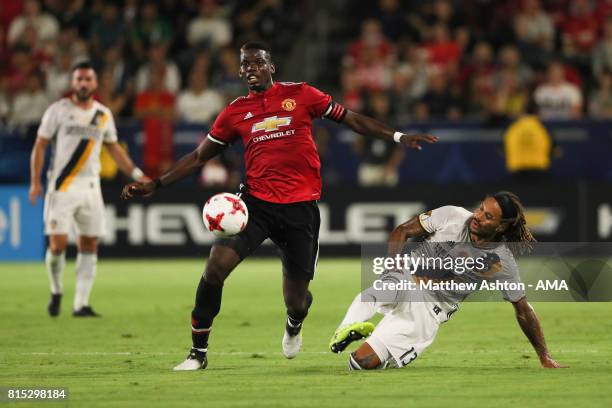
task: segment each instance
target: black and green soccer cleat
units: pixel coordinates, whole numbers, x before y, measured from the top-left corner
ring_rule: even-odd
[[[374,324],[367,322],[359,322],[340,327],[335,333],[330,342],[330,348],[332,352],[339,353],[345,350],[352,342],[368,337],[373,332],[375,328]]]

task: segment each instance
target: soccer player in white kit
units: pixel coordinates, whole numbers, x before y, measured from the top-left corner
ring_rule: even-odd
[[[389,299],[387,294],[369,288],[357,295],[331,340],[330,347],[333,352],[341,352],[353,341],[370,336],[349,358],[349,369],[356,370],[406,366],[416,359],[434,340],[440,324],[448,320],[458,308],[458,304],[472,291],[435,290],[407,291],[398,292]],[[509,192],[500,192],[486,197],[473,213],[461,207],[445,206],[419,215],[395,228],[389,237],[388,256],[392,257],[401,252],[408,238],[426,236],[425,251],[438,251],[435,247],[455,247],[465,252],[465,248],[483,253],[487,266],[479,271],[471,270],[462,274],[459,279],[463,282],[480,282],[484,279],[511,284],[521,282],[514,256],[530,246],[529,242],[535,241],[525,224],[524,210],[517,196]],[[542,367],[550,368],[562,367],[549,354],[538,318],[522,290],[502,290],[503,298],[513,304],[519,325],[537,353]],[[368,321],[378,312],[385,315],[376,327]],[[390,271],[389,279],[396,279],[393,275],[406,276],[406,271]],[[518,285],[507,285],[512,288]]]
[[[111,110],[93,99],[97,86],[97,75],[90,62],[82,62],[73,67],[71,81],[72,95],[54,102],[44,113],[31,155],[31,182],[28,199],[34,204],[43,191],[41,176],[47,146],[51,143],[53,147],[52,158],[48,171],[44,211],[45,234],[49,236],[49,245],[46,252],[45,261],[50,281],[51,293],[48,309],[50,316],[59,315],[62,292],[62,277],[65,264],[65,253],[70,229],[74,224],[77,233],[76,286],[73,307],[73,317],[91,317],[100,316],[90,307],[89,298],[96,274],[98,237],[103,236],[105,232],[104,204],[100,187],[100,151],[103,143],[121,170],[139,182],[149,180],[139,168],[135,166],[125,151],[117,142],[117,132]]]

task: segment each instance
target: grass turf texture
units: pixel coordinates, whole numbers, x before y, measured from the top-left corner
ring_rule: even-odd
[[[347,371],[347,353],[336,355],[326,351],[329,339],[359,287],[359,260],[322,259],[312,288],[315,300],[305,327],[303,352],[294,360],[283,359],[280,350],[285,318],[281,295],[280,263],[276,260],[249,259],[242,264],[226,282],[222,310],[214,325],[209,354],[209,368],[203,371],[176,373],[170,369],[185,358],[190,343],[189,316],[203,260],[113,261],[101,258],[92,303],[103,319],[76,319],[69,315],[74,285],[74,265],[69,263],[65,272],[65,296],[60,317],[53,320],[46,315],[47,279],[43,264],[0,263],[1,294],[0,307],[0,386],[69,388],[69,401],[52,406],[129,406],[160,407],[199,406],[226,407],[230,406],[377,407],[417,406],[422,407],[536,406],[543,407],[612,406],[609,388],[612,372],[611,305],[606,303],[535,303],[553,356],[572,368],[564,370],[540,370],[537,358],[516,323],[511,305],[504,303],[465,303],[451,321],[443,325],[432,347],[405,369],[357,373]],[[17,403],[21,407],[39,404]]]

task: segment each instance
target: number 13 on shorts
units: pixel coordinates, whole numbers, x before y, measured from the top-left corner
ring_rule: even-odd
[[[401,355],[399,360],[401,365],[401,367],[403,367],[409,364],[413,361],[418,357],[418,355],[414,347],[411,347],[411,348]]]

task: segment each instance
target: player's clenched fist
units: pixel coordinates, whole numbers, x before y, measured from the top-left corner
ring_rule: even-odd
[[[133,198],[135,196],[142,196],[146,197],[151,195],[155,191],[156,186],[154,181],[148,181],[146,182],[135,182],[125,185],[123,189],[121,194],[121,198],[125,200]]]

